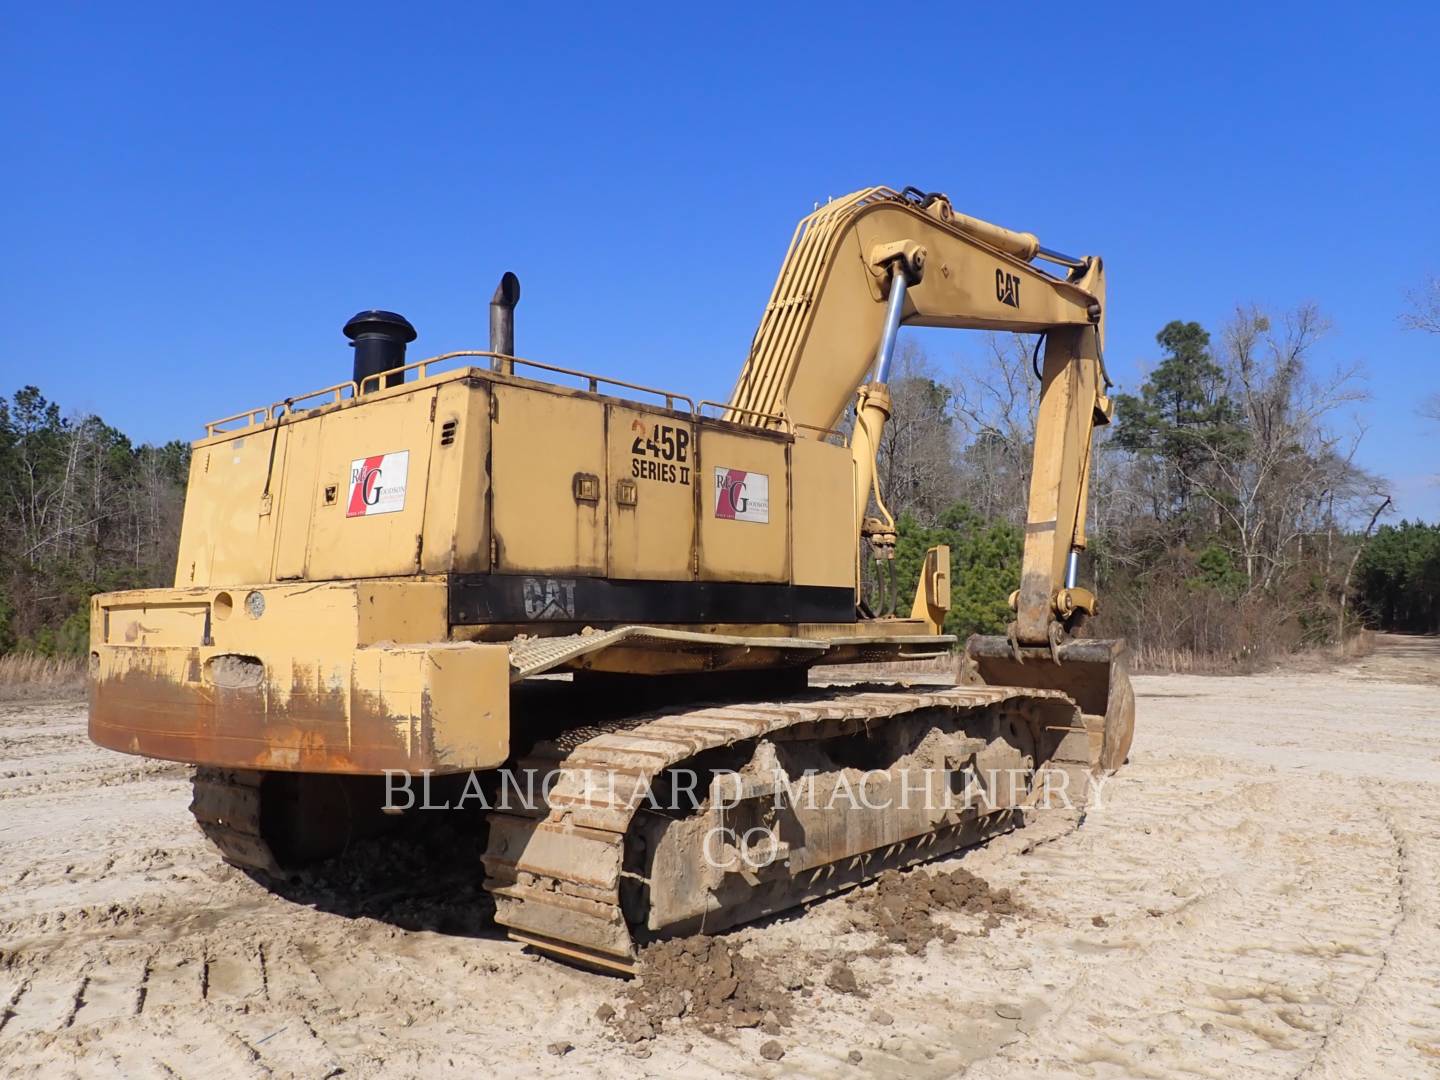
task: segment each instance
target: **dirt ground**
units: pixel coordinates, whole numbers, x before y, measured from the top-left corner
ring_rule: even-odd
[[[398,867],[376,897],[352,879],[320,877],[284,899],[217,861],[188,816],[188,770],[108,753],[87,743],[83,705],[72,701],[0,702],[0,1073],[22,1076],[401,1076],[548,1075],[829,1076],[1342,1077],[1440,1076],[1440,640],[1382,638],[1374,655],[1337,671],[1231,677],[1170,676],[1137,678],[1139,725],[1131,760],[1081,821],[1057,818],[936,866],[960,899],[928,913],[934,925],[910,949],[874,917],[895,896],[926,893],[894,882],[724,937],[726,954],[697,959],[760,974],[785,997],[751,1029],[670,1018],[634,1042],[621,1033],[628,995],[621,982],[534,958],[496,933],[471,882],[474,853]]]

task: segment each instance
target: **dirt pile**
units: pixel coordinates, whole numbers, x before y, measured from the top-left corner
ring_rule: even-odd
[[[946,873],[931,874],[918,869],[905,873],[891,869],[880,876],[873,887],[854,894],[849,902],[858,910],[851,915],[851,925],[857,929],[876,932],[889,944],[902,947],[912,955],[921,953],[931,940],[938,938],[948,943],[957,939],[957,932],[934,918],[934,912],[963,912],[983,917],[980,933],[985,934],[999,925],[1002,917],[1012,917],[1025,911],[1008,889],[995,890],[985,881],[962,867]]]
[[[688,1020],[707,1033],[758,1027],[768,1034],[777,1034],[793,1020],[793,1005],[788,992],[773,973],[720,938],[699,936],[654,943],[642,949],[638,976],[624,987],[622,1011],[601,1017],[612,1023],[621,1040],[635,1045],[653,1038],[667,1020]]]
[[[640,1051],[670,1021],[686,1021],[711,1034],[756,1027],[768,1035],[778,1035],[792,1023],[797,996],[809,996],[803,976],[786,975],[752,960],[722,938],[698,936],[654,943],[642,949],[638,976],[622,990],[619,1011],[606,1004],[596,1014],[622,1041]],[[852,895],[851,926],[878,933],[887,943],[878,952],[885,953],[897,945],[916,955],[934,938],[954,941],[957,933],[934,918],[934,912],[964,912],[984,917],[979,933],[988,933],[1004,917],[1017,915],[1023,910],[1007,890],[993,890],[986,881],[963,869],[940,874],[888,871],[869,889]],[[849,964],[837,958],[822,971],[825,987],[845,995],[868,996]]]

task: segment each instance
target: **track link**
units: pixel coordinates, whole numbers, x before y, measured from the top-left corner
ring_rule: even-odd
[[[807,738],[820,747],[854,734],[871,740],[896,720],[931,710],[960,735],[971,720],[996,725],[1005,717],[1029,728],[1031,781],[1047,766],[1088,769],[1088,741],[1082,716],[1071,699],[1058,691],[984,686],[964,686],[925,691],[836,687],[777,702],[688,708],[576,731],[539,745],[516,765],[518,775],[552,777],[532,808],[491,813],[485,884],[496,900],[496,919],[515,938],[565,958],[628,974],[633,967],[639,942],[660,934],[646,926],[651,886],[646,848],[654,847],[655,831],[646,832],[642,802],[666,772],[728,748]],[[822,826],[806,844],[808,858],[778,851],[775,865],[749,881],[757,890],[698,928],[717,929],[848,888],[892,867],[910,865],[980,841],[1023,820],[1023,806],[1017,802],[991,813],[969,812],[918,826],[913,822],[869,821],[872,847],[816,855],[835,831]],[[681,864],[671,877],[705,873]],[[761,796],[776,791],[760,782],[755,789]]]
[[[275,853],[261,834],[261,786],[264,774],[257,771],[226,770],[198,767],[193,780],[191,812],[199,826],[227,862],[240,868],[278,877],[282,871]]]

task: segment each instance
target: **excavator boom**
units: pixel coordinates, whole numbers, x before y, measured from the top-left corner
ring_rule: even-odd
[[[875,348],[884,330],[891,262],[923,251],[921,275],[908,286],[901,323],[912,326],[1042,333],[1057,327],[1099,325],[1103,301],[1103,278],[1098,259],[1084,260],[1077,280],[1058,279],[1029,262],[1043,250],[1032,234],[1014,232],[955,212],[946,198],[935,194],[922,201],[876,186],[830,202],[803,220],[797,228],[730,400],[747,414],[780,414],[805,431],[834,427],[852,402],[856,387],[868,382]]]
[[[856,417],[851,443],[856,475],[856,517],[862,542],[869,541],[882,577],[894,554],[895,527],[876,483],[876,452],[892,406],[887,385],[896,332],[901,325],[1042,334],[1045,346],[1019,589],[1010,600],[1016,616],[1005,638],[973,638],[967,646],[967,675],[972,681],[1069,689],[1083,703],[1097,732],[1109,725],[1105,759],[1113,770],[1128,750],[1134,717],[1122,642],[1070,645],[1072,636],[1097,609],[1096,596],[1078,582],[1079,557],[1086,545],[1085,522],[1094,427],[1108,423],[1112,411],[1103,361],[1105,282],[1100,258],[1067,256],[1043,247],[1035,234],[1008,229],[956,212],[945,195],[873,187],[828,203],[803,220],[796,230],[730,402],[737,421],[763,426],[779,415],[801,436],[817,437],[834,428],[853,401]],[[1037,257],[1066,269],[1062,278],[1033,264]],[[917,596],[913,613],[926,614],[926,604]],[[872,496],[879,518],[867,516]]]
[[[857,474],[857,521],[863,522],[873,486],[873,457],[889,408],[885,370],[898,325],[1036,333],[1047,339],[1026,532],[1025,565],[1017,606],[1016,639],[1025,644],[1046,645],[1093,611],[1093,596],[1074,581],[1075,556],[1085,547],[1084,518],[1093,427],[1108,422],[1111,409],[1103,363],[1104,273],[1099,258],[1074,258],[1044,249],[1033,234],[1009,230],[956,212],[945,196],[875,186],[827,204],[800,222],[730,401],[736,421],[764,427],[780,416],[802,437],[819,437],[837,425],[861,388],[854,445]],[[1031,263],[1037,256],[1066,266],[1069,272],[1061,278]]]

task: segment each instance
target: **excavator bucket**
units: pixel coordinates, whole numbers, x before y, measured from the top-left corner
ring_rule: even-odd
[[[1133,737],[1135,708],[1134,697],[1128,671],[1126,642],[1122,639],[1072,641],[1059,646],[1053,655],[1049,647],[1015,647],[1007,637],[974,635],[968,639],[962,666],[961,683],[1064,691],[1077,703],[1085,720],[1091,768],[1102,774],[1112,773],[1125,763]]]

